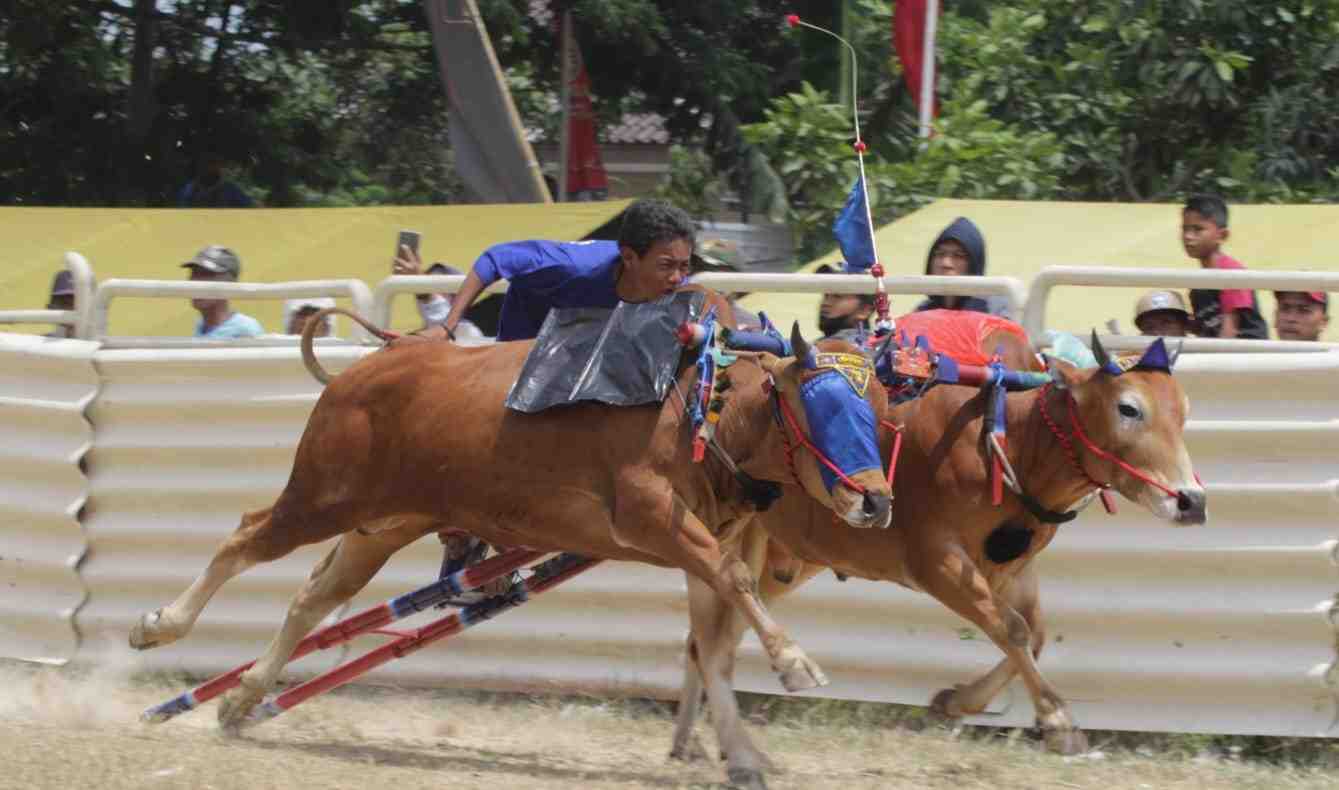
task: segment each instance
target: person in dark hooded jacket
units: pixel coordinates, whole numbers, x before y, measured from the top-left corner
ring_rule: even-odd
[[[986,252],[984,239],[980,231],[972,221],[964,217],[958,217],[941,232],[932,245],[927,259],[925,274],[944,276],[984,276],[986,267]],[[998,297],[931,295],[916,307],[916,312],[937,309],[965,310],[992,314],[1012,318],[1006,301]]]

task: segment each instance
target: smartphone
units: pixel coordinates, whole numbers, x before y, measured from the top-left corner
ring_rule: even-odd
[[[418,231],[405,230],[401,230],[398,235],[393,258],[398,258],[401,254],[401,246],[410,248],[417,256],[419,252],[421,235]]]

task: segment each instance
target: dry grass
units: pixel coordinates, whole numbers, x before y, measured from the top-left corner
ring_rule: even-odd
[[[357,686],[315,700],[234,740],[215,732],[212,706],[153,728],[137,723],[138,711],[179,691],[184,682],[48,670],[0,669],[0,788],[350,788],[356,790],[428,788],[719,788],[725,772],[715,760],[685,764],[667,761],[672,706],[649,701],[468,693]],[[1339,750],[1333,742],[1091,733],[1095,752],[1075,759],[1044,754],[1027,732],[971,728],[948,730],[928,723],[920,709],[747,695],[743,703],[760,743],[779,767],[768,779],[772,788],[1087,788],[1106,790],[1233,788],[1298,790],[1339,786]],[[714,749],[714,738],[705,722],[698,724],[702,742]]]

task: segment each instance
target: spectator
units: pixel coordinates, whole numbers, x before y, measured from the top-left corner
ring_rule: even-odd
[[[415,295],[415,303],[423,323],[421,330],[434,326],[444,326],[454,300],[451,293],[421,293]],[[421,260],[415,251],[402,245],[399,256],[392,262],[392,274],[397,275],[416,275],[422,273],[430,275],[463,275],[461,270],[442,262],[435,262],[429,266],[426,272],[421,272]],[[486,336],[475,324],[462,318],[458,323],[453,334],[455,339],[485,340]]]
[[[302,335],[308,320],[321,310],[335,306],[335,299],[327,297],[311,297],[286,300],[284,308],[284,317],[285,335]],[[335,316],[332,314],[324,316],[319,327],[313,332],[313,337],[327,337],[335,335]]]
[[[1202,337],[1268,339],[1268,331],[1252,290],[1243,289],[1210,290],[1196,289],[1190,291],[1195,333]],[[1220,198],[1212,195],[1196,195],[1188,199],[1182,210],[1181,240],[1186,253],[1197,260],[1204,269],[1246,269],[1241,263],[1222,252],[1221,245],[1229,239],[1227,204]]]
[[[925,274],[940,276],[984,276],[986,269],[986,248],[984,238],[977,226],[968,218],[958,217],[941,232],[932,245],[927,258]],[[1012,318],[1006,301],[999,297],[984,298],[972,296],[932,295],[918,305],[914,311],[938,309],[961,310],[987,313]]]
[[[1322,290],[1311,292],[1275,292],[1276,302],[1275,330],[1280,340],[1318,341],[1328,325],[1328,294]]]
[[[1144,294],[1136,305],[1134,322],[1143,336],[1156,336],[1182,337],[1187,336],[1192,318],[1180,293],[1166,290],[1156,290]]]
[[[258,321],[250,316],[232,310],[227,299],[205,298],[193,298],[190,303],[202,315],[194,331],[194,337],[210,339],[229,339],[255,337],[265,333]],[[235,282],[239,279],[241,266],[239,258],[231,249],[216,245],[212,245],[201,250],[189,261],[183,263],[181,267],[190,269],[189,280],[211,282]]]
[[[714,239],[703,241],[692,258],[690,270],[692,276],[705,272],[736,273],[740,271],[740,257],[737,245],[725,240]],[[723,293],[732,308],[737,327],[744,330],[761,327],[761,319],[754,313],[736,303],[749,294],[746,292]]]
[[[235,183],[225,178],[225,160],[215,152],[206,152],[200,159],[196,178],[186,183],[178,194],[178,206],[182,208],[247,208],[254,207],[254,201]]]
[[[53,280],[49,299],[46,309],[53,310],[71,311],[75,309],[75,293],[73,285],[73,277],[70,271],[63,269],[56,274]],[[61,323],[51,332],[47,333],[45,337],[60,338],[74,338],[76,326],[72,323]]]
[[[838,338],[861,345],[860,337],[869,332],[869,320],[875,309],[875,295],[869,294],[824,293],[821,299],[818,317],[818,325],[824,339]],[[814,271],[818,274],[845,273],[845,268],[842,264],[837,267],[824,263]],[[863,272],[851,272],[855,274],[866,274]]]
[[[452,332],[480,293],[496,280],[507,278],[509,284],[502,310],[497,340],[504,341],[535,337],[551,307],[615,307],[620,301],[645,302],[667,295],[687,281],[695,244],[695,227],[687,213],[662,200],[642,199],[632,204],[624,213],[618,241],[553,242],[536,240],[500,244],[489,248],[476,260],[443,325]]]

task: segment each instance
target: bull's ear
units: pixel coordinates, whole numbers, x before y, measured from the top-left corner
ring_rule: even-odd
[[[749,352],[756,353],[758,362],[764,371],[770,375],[775,376],[780,372],[778,363],[781,361],[779,357],[767,352]]]
[[[1070,363],[1053,356],[1046,355],[1047,371],[1051,377],[1053,387],[1058,390],[1071,390],[1079,384],[1081,376],[1078,368]]]
[[[800,364],[807,369],[813,369],[815,366],[815,361],[808,343],[803,337],[798,325],[798,321],[794,321],[792,328],[791,337],[790,341],[793,355]]]

